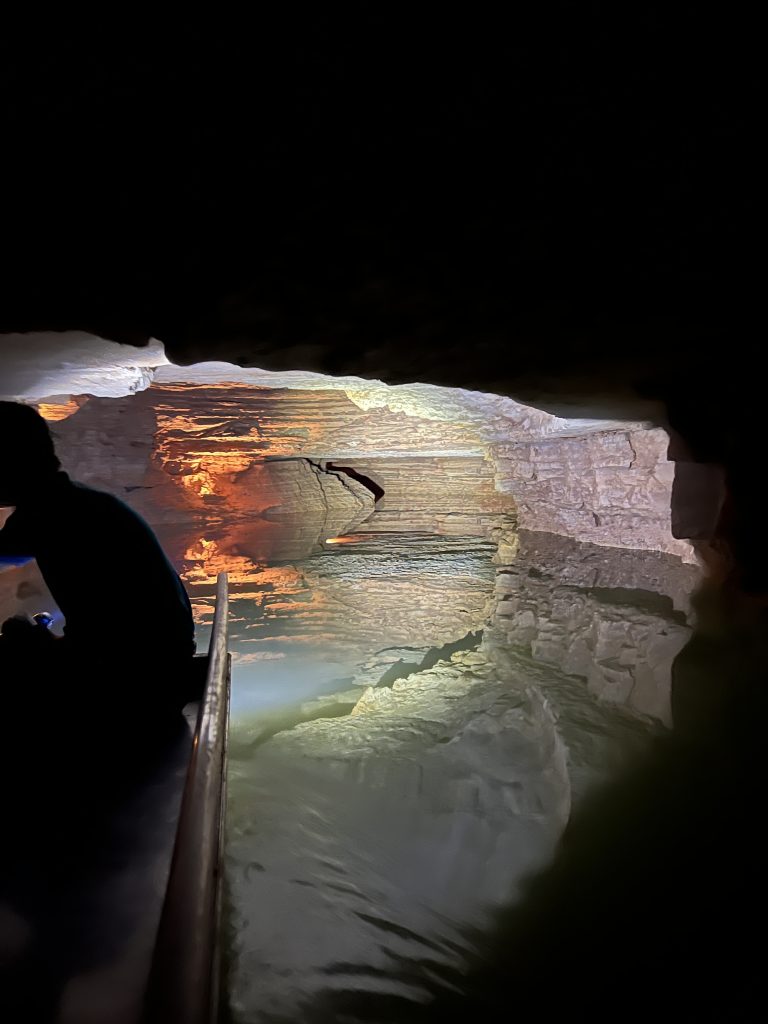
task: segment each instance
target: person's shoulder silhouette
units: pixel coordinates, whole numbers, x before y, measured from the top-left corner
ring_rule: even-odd
[[[194,651],[194,626],[189,600],[182,583],[148,524],[130,507],[114,495],[72,481],[61,469],[47,422],[29,405],[0,401],[0,435],[14,440],[0,455],[0,505],[15,507],[0,534],[0,559],[35,558],[46,583],[66,621],[65,635],[69,641],[100,647],[111,631],[120,630],[128,638],[138,625],[143,630],[144,647],[148,643],[166,658],[191,656]]]

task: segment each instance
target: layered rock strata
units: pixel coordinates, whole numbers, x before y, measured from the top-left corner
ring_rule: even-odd
[[[492,445],[491,452],[496,470],[496,486],[500,492],[512,495],[516,501],[521,528],[558,534],[584,542],[628,549],[660,550],[688,559],[692,558],[690,543],[672,536],[671,503],[675,466],[668,458],[669,437],[663,429],[650,430],[614,430],[578,437],[562,437]]]
[[[360,666],[383,650],[407,648],[410,654],[376,656],[375,662],[383,666],[372,674],[376,681],[391,663],[410,656],[418,663],[431,647],[449,643],[482,628],[492,608],[494,572],[492,544],[473,538],[449,538],[377,534],[356,536],[354,545],[329,546],[327,550],[291,565],[267,566],[243,554],[247,546],[236,531],[189,545],[179,559],[199,624],[210,622],[216,573],[229,572],[232,614],[230,633],[235,660],[242,664],[268,659],[314,659],[314,672],[321,674],[321,660],[336,659],[347,673],[357,675]]]
[[[537,664],[547,666],[584,681],[589,692],[600,699],[671,725],[672,662],[691,636],[690,596],[699,578],[695,569],[665,555],[645,552],[609,552],[597,546],[576,544],[554,536],[523,533],[516,562],[498,568],[495,588],[496,596],[491,621],[485,633],[483,649],[502,673],[510,656],[523,654]]]
[[[418,385],[389,388],[379,382],[326,378],[310,374],[269,374],[213,364],[201,367],[159,369],[151,386],[139,394],[109,402],[97,397],[56,425],[68,465],[78,477],[107,487],[132,488],[132,498],[150,518],[216,517],[218,505],[240,515],[254,498],[240,478],[257,463],[272,458],[306,458],[319,464],[349,465],[375,481],[377,473],[389,483],[372,529],[398,529],[403,487],[411,489],[416,500],[410,501],[411,522],[451,533],[492,528],[482,517],[518,506],[521,525],[604,546],[666,551],[688,560],[694,558],[690,542],[673,536],[671,510],[675,465],[668,457],[669,437],[664,430],[642,424],[559,417],[499,396]],[[418,503],[437,464],[443,512]],[[464,486],[481,507],[477,513],[450,507]],[[686,516],[676,516],[676,533],[688,532]],[[411,458],[422,460],[409,466],[397,460]],[[51,417],[59,415],[49,402]],[[691,527],[699,537],[701,525]]]
[[[365,475],[381,487],[384,493],[376,504],[374,513],[361,528],[367,533],[382,532],[422,531],[449,536],[476,536],[489,537],[505,518],[515,521],[516,504],[509,496],[496,490],[492,463],[482,458],[469,456],[414,456],[409,457],[352,459],[339,460],[338,465]]]

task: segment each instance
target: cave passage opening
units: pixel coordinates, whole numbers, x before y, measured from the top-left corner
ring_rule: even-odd
[[[669,439],[664,431],[647,423],[560,417],[500,396],[418,384],[390,387],[379,382],[298,372],[270,373],[217,363],[178,368],[166,363],[141,370],[141,384],[123,396],[92,394],[37,395],[36,404],[53,425],[66,466],[76,478],[118,492],[156,528],[191,591],[202,636],[209,621],[214,574],[226,568],[248,614],[236,615],[236,654],[241,671],[255,680],[267,660],[271,676],[285,678],[301,644],[312,650],[314,635],[327,644],[323,657],[310,658],[319,685],[354,676],[391,629],[391,648],[435,648],[490,625],[497,604],[512,621],[507,637],[540,657],[548,649],[553,658],[559,628],[541,618],[533,598],[512,619],[513,596],[502,589],[513,573],[501,571],[504,564],[524,565],[526,550],[542,551],[542,543],[520,542],[525,536],[550,538],[546,566],[530,565],[527,580],[574,581],[578,590],[589,576],[574,568],[586,559],[592,565],[633,561],[656,564],[647,592],[672,591],[673,612],[685,620],[694,562],[690,543],[673,536],[670,511],[675,466],[667,458]],[[618,678],[602,687],[602,696],[629,703],[663,721],[670,719],[665,700],[642,696],[649,686],[632,670],[626,679],[627,653],[616,656]],[[638,593],[643,587],[643,571],[618,569],[603,582],[590,567],[593,599],[600,589]],[[595,663],[609,666],[592,639],[577,666],[597,691]],[[417,574],[402,564],[407,541],[418,538],[424,556]],[[328,659],[330,649],[340,650],[357,632],[356,662]],[[378,556],[380,577],[342,568],[356,562],[371,570]],[[439,558],[456,566],[439,577]],[[293,634],[300,620],[310,635]],[[363,673],[366,684],[378,681],[370,671]],[[532,636],[540,621],[546,635]]]
[[[673,473],[665,431],[645,423],[559,417],[503,397],[419,384],[399,386],[304,373],[272,374],[213,363],[178,368],[165,364],[143,371],[147,385],[123,396],[66,390],[34,400],[52,425],[64,467],[74,478],[116,492],[150,521],[186,581],[204,646],[216,576],[227,570],[231,583],[234,684],[227,867],[231,893],[231,995],[234,1015],[251,1020],[267,1003],[295,1015],[297,1003],[326,991],[336,963],[349,962],[368,985],[409,986],[392,968],[393,958],[417,957],[427,942],[446,971],[453,966],[467,926],[483,926],[492,910],[514,898],[522,878],[547,860],[571,812],[592,786],[670,722],[671,664],[691,632],[690,598],[699,576],[689,543],[673,535],[670,514]],[[4,603],[37,610],[44,593],[32,565],[4,571],[0,590]]]

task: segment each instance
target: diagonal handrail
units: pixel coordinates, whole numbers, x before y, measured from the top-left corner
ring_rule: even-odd
[[[215,610],[209,649],[209,663],[182,802],[170,874],[159,927],[146,999],[145,1021],[149,1024],[209,1024],[216,1019],[218,1007],[218,943],[227,738],[229,709],[230,660],[227,645],[228,591],[227,574],[218,575]]]

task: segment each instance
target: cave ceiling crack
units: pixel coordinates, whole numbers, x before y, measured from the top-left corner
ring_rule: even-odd
[[[629,464],[628,469],[633,469],[637,460],[637,452],[632,442],[631,433],[627,432],[625,436],[628,444],[632,453],[632,457]]]

